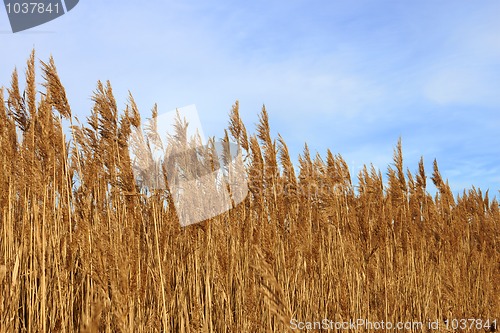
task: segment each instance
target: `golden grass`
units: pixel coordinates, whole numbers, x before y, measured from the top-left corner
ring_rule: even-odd
[[[33,51],[27,63],[25,91],[21,92],[17,72],[13,73],[10,88],[0,90],[0,332],[290,332],[290,320],[309,321],[330,320],[347,321],[362,318],[373,321],[420,321],[471,318],[500,320],[500,212],[498,202],[474,187],[455,198],[440,173],[436,161],[431,179],[439,191],[433,199],[426,190],[426,174],[421,160],[416,175],[404,169],[401,141],[396,147],[385,187],[381,171],[365,167],[358,175],[358,187],[353,186],[349,170],[344,160],[328,151],[325,160],[320,156],[311,157],[307,145],[299,161],[299,170],[295,171],[284,139],[279,135],[277,142],[270,135],[268,114],[263,108],[256,135],[248,136],[235,103],[230,113],[229,136],[243,147],[250,192],[246,199],[232,210],[202,223],[181,229],[169,193],[144,195],[133,176],[127,142],[132,130],[140,125],[139,113],[131,95],[126,110],[120,114],[109,83],[99,83],[93,97],[94,107],[86,125],[72,126],[71,138],[66,138],[62,128],[62,121],[73,123],[71,111],[53,61],[41,64],[45,90],[37,94],[35,80],[35,56]]]

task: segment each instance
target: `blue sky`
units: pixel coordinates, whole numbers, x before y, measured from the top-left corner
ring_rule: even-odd
[[[8,86],[13,68],[23,71],[31,49],[35,47],[39,59],[44,60],[53,55],[74,112],[82,120],[88,115],[92,105],[90,98],[98,80],[110,80],[119,106],[123,108],[130,89],[145,117],[156,102],[160,113],[191,104],[196,105],[206,135],[221,137],[228,122],[228,113],[236,98],[240,101],[242,117],[252,133],[262,105],[266,105],[274,134],[281,133],[296,158],[306,141],[312,152],[324,155],[327,148],[344,156],[354,177],[363,165],[372,163],[384,173],[391,162],[393,149],[401,135],[406,166],[415,172],[419,158],[423,155],[429,177],[433,159],[437,159],[443,176],[448,179],[455,194],[473,185],[497,195],[500,188],[500,22],[500,1],[466,1],[257,1],[245,2],[223,1],[100,1],[82,0],[73,10],[58,19],[24,32],[11,34],[5,8],[0,8],[0,85]]]

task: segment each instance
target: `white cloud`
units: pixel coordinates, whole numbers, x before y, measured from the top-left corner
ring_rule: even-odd
[[[449,18],[453,24],[449,32],[443,40],[437,50],[432,51],[433,58],[425,69],[425,77],[423,81],[423,95],[431,101],[440,105],[471,105],[479,107],[500,107],[500,82],[498,75],[500,68],[500,22],[497,18],[500,13],[500,5],[490,2],[488,7],[477,7],[470,11],[467,16],[463,12],[461,16]]]
[[[463,67],[457,66],[439,69],[429,80],[424,87],[424,93],[427,98],[434,102],[442,105],[461,104],[483,106],[500,106],[500,99],[498,79],[496,74],[489,71],[487,66]]]

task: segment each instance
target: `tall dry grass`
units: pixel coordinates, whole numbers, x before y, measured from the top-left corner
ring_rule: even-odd
[[[146,194],[133,177],[128,142],[133,129],[139,127],[141,119],[132,95],[124,112],[119,112],[110,84],[99,82],[93,96],[94,107],[85,124],[76,123],[52,59],[41,65],[43,92],[35,83],[35,55],[33,51],[27,63],[24,91],[15,70],[9,88],[0,90],[0,332],[290,332],[290,320],[317,321],[326,318],[342,322],[362,318],[373,321],[423,321],[468,318],[500,320],[500,212],[498,202],[475,187],[454,198],[435,161],[431,179],[438,190],[434,198],[426,190],[428,180],[422,159],[415,174],[404,166],[401,140],[394,150],[394,162],[385,175],[371,166],[363,168],[358,175],[358,185],[354,187],[347,164],[340,155],[312,156],[306,144],[296,171],[283,137],[271,138],[268,112],[263,107],[256,135],[247,134],[236,101],[229,114],[230,123],[225,140],[237,141],[243,149],[250,192],[244,201],[228,212],[197,225],[181,228],[169,192]],[[65,137],[63,121],[71,123],[71,137]],[[185,134],[185,127],[179,126],[177,135]]]

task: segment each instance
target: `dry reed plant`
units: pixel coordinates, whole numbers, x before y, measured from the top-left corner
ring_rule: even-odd
[[[475,187],[454,198],[435,161],[431,179],[438,190],[434,198],[427,191],[427,178],[422,159],[415,174],[404,166],[401,140],[394,150],[394,163],[384,175],[372,166],[363,168],[358,175],[358,185],[354,186],[348,166],[340,155],[312,156],[306,144],[296,171],[283,137],[271,138],[269,114],[263,107],[255,135],[248,134],[239,113],[238,101],[231,109],[224,143],[237,142],[242,148],[249,193],[244,200],[225,213],[183,229],[179,224],[171,192],[163,191],[148,192],[134,177],[128,141],[141,125],[140,113],[131,94],[124,112],[119,112],[110,83],[97,83],[91,114],[83,125],[74,118],[52,58],[41,66],[43,91],[39,91],[35,81],[35,52],[28,58],[24,91],[15,70],[9,87],[0,89],[0,332],[292,332],[291,320],[315,322],[326,318],[338,322],[360,319],[389,322],[438,320],[445,332],[444,320],[471,318],[500,321],[500,211],[498,201]],[[179,152],[198,144],[186,138],[186,124],[178,120],[175,140],[162,149]],[[208,171],[217,169],[213,145],[199,152]],[[143,142],[155,143],[157,131],[153,121]],[[69,122],[71,133],[68,139],[62,125]],[[193,155],[184,155],[186,166]]]

